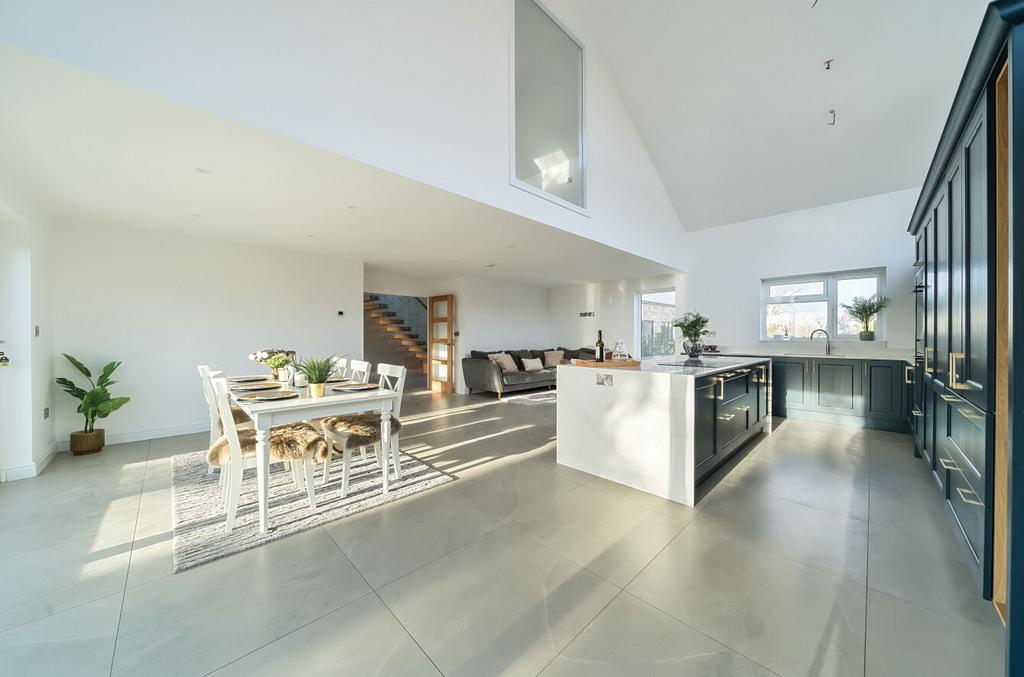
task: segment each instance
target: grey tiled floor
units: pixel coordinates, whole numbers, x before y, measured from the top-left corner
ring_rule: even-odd
[[[206,434],[112,446],[96,457],[58,459],[37,479],[0,486],[0,671],[5,675],[496,675],[930,675],[1000,675],[1003,633],[990,605],[979,598],[923,463],[913,458],[908,436],[791,421],[750,449],[692,510],[555,464],[554,394],[542,392],[495,401],[492,397],[408,395],[405,406],[404,449],[457,475],[459,479],[439,489],[176,575],[171,574],[170,456],[203,448]]]

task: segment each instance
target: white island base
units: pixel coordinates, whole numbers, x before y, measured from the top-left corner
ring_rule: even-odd
[[[701,367],[645,362],[642,367],[605,369],[591,366],[562,365],[558,367],[557,408],[557,463],[693,507],[700,474],[696,466],[708,467],[708,460],[716,466],[760,432],[770,432],[769,360],[761,358],[705,358]],[[737,412],[748,417],[745,428],[730,445],[722,446],[723,429],[733,436]],[[741,385],[749,390],[747,395],[737,395]],[[698,403],[699,398],[716,400]]]

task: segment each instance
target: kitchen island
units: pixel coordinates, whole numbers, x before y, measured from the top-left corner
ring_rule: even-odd
[[[562,365],[558,367],[557,456],[558,463],[690,506],[694,505],[696,485],[758,434],[770,432],[770,392],[771,360],[767,358],[705,357],[698,366],[666,358],[643,361],[640,367],[604,369],[592,366]]]

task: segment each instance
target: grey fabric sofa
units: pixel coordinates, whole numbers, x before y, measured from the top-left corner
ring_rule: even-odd
[[[530,372],[524,370],[523,358],[538,358],[542,360],[545,350],[523,350],[512,350],[471,351],[470,357],[463,358],[462,363],[464,382],[471,392],[475,390],[497,393],[499,400],[504,393],[540,388],[550,388],[556,386],[556,369],[552,367]],[[518,371],[506,372],[488,358],[489,353],[507,352],[516,364]],[[565,352],[565,360],[580,358],[594,358],[593,351],[582,349],[572,350],[559,347]]]

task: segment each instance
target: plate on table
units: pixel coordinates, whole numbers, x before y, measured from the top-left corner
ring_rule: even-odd
[[[296,391],[279,391],[275,392],[259,392],[242,395],[237,399],[251,402],[267,402],[297,398],[300,394]]]
[[[349,382],[352,380],[346,377],[338,376],[332,376],[327,378],[326,383],[344,383]]]
[[[239,376],[229,377],[227,380],[232,383],[248,383],[268,381],[270,375],[246,375],[244,376]]]
[[[231,386],[231,391],[247,392],[273,390],[279,389],[281,384],[279,382],[265,381],[252,383],[244,383]]]
[[[351,384],[334,386],[331,390],[338,392],[355,392],[379,389],[379,384],[368,384],[355,383]]]

